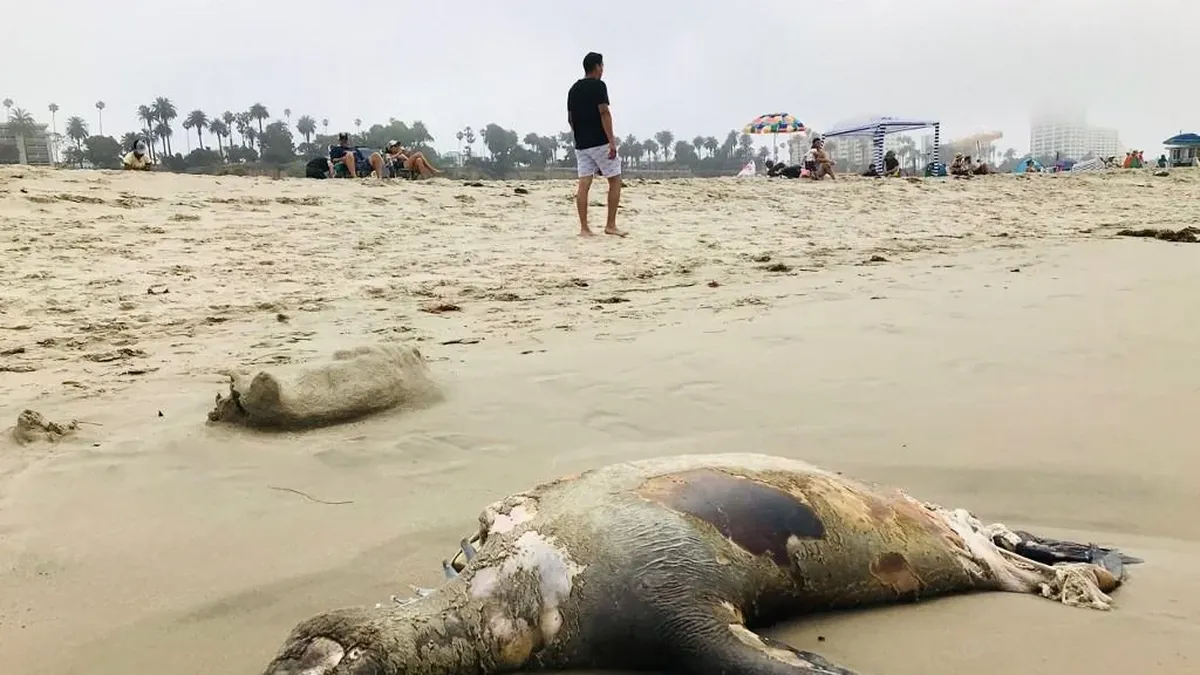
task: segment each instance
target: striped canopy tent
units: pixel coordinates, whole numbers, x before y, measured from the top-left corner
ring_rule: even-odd
[[[928,128],[932,128],[934,133],[932,166],[934,175],[943,175],[940,157],[940,122],[932,120],[890,117],[874,117],[860,123],[852,123],[832,129],[823,133],[822,138],[864,136],[871,137],[873,141],[873,165],[878,175],[883,175],[884,138],[887,134],[898,133]]]
[[[743,130],[744,134],[759,135],[771,134],[773,155],[776,154],[777,135],[782,134],[806,133],[807,129],[804,124],[788,113],[771,113],[758,116],[745,126]]]

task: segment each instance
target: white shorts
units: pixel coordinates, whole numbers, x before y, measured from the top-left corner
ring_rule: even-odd
[[[613,159],[609,159],[609,146],[605,145],[576,150],[578,175],[580,178],[593,176],[598,172],[606,178],[618,177],[621,173],[621,162],[619,157]]]

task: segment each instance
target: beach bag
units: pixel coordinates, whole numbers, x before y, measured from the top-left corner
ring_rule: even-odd
[[[311,159],[306,165],[306,177],[317,179],[325,179],[329,177],[328,172],[329,163],[327,159],[322,157]]]

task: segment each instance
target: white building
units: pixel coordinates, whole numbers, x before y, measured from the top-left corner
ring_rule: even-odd
[[[1123,151],[1117,130],[1107,128],[1091,127],[1089,130],[1088,151],[1096,156],[1101,157],[1120,155]]]
[[[1030,152],[1034,157],[1072,159],[1077,160],[1089,155],[1100,156],[1120,154],[1120,142],[1116,130],[1088,126],[1082,112],[1074,114],[1046,114],[1035,116],[1031,122],[1030,133]]]
[[[28,132],[18,134],[16,129],[10,124],[0,123],[0,145],[7,145],[15,148],[20,163],[30,165],[51,165],[53,161],[52,146],[46,124],[35,124],[33,129]]]

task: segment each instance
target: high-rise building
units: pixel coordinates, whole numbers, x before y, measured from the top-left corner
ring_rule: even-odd
[[[1115,129],[1096,127],[1089,128],[1088,147],[1088,151],[1096,156],[1101,157],[1115,156],[1121,154],[1123,150],[1120,142],[1118,133]]]
[[[49,135],[47,131],[47,125],[41,124],[35,125],[32,133],[24,133],[18,135],[11,124],[0,124],[0,146],[15,146],[19,163],[31,165],[53,165]]]
[[[1088,126],[1084,114],[1078,112],[1069,114],[1040,114],[1031,119],[1030,134],[1030,154],[1035,157],[1079,160],[1086,156],[1103,156],[1120,154],[1120,142],[1116,130]]]

